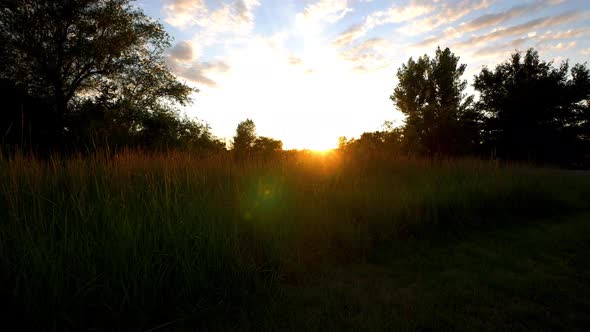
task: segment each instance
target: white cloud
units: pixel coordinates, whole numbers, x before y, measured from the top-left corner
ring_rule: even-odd
[[[479,49],[473,53],[473,57],[498,57],[513,51],[516,49],[520,48],[532,39],[525,37],[521,37],[523,38],[518,38],[506,43],[504,43],[497,45],[496,44],[484,47]]]
[[[360,71],[375,71],[390,66],[397,52],[395,45],[386,39],[378,38],[372,38],[361,43],[342,52],[343,57],[354,64],[354,69]]]
[[[563,41],[569,39],[586,37],[590,36],[590,27],[581,27],[583,28],[570,29],[566,31],[549,31],[537,37],[538,42],[536,46],[540,46],[544,43],[557,40]]]
[[[457,3],[451,2],[443,2],[442,7],[437,9],[433,15],[418,20],[417,19],[397,30],[409,35],[415,35],[434,30],[441,26],[455,22],[469,13],[489,7],[495,0],[463,0]]]
[[[343,18],[346,14],[352,11],[352,9],[348,7],[348,1],[344,0],[320,0],[312,4],[306,6],[302,12],[296,14],[296,24],[305,26],[308,25],[316,25],[324,23],[328,23],[331,24],[336,22]]]
[[[185,27],[193,24],[194,16],[200,16],[207,11],[204,0],[164,0],[164,10],[166,17],[166,22],[177,27]]]
[[[469,21],[446,28],[443,32],[435,36],[431,36],[411,46],[417,48],[423,48],[438,44],[448,44],[453,40],[461,37],[467,33],[477,31],[496,26],[522,16],[526,14],[530,14],[553,5],[563,2],[563,0],[536,0],[532,2],[512,7],[504,11],[483,15]],[[482,1],[478,3],[473,3],[473,7],[468,11],[450,8],[447,13],[437,15],[438,19],[434,19],[431,23],[441,25],[455,21],[469,12],[488,7],[492,3],[489,1]],[[412,25],[412,29],[407,30],[421,32],[433,30],[435,27],[427,22],[420,22]]]
[[[220,60],[204,61],[201,58],[205,50],[213,45],[220,44],[229,49],[235,44],[248,39],[255,24],[254,11],[260,4],[258,0],[235,0],[222,2],[220,6],[213,10],[207,6],[204,0],[164,0],[164,10],[166,22],[174,26],[187,29],[194,29],[195,35],[192,40],[184,40],[177,43],[168,53],[167,64],[175,74],[198,85],[216,86],[216,82],[212,77],[217,73],[229,71],[229,65],[225,62]]]
[[[229,2],[223,2],[218,9],[212,10],[208,7],[204,0],[164,0],[164,12],[166,16],[165,21],[173,26],[183,28],[188,28],[196,26],[201,28],[201,33],[209,36],[221,33],[248,34],[252,29],[254,24],[254,19],[253,10],[261,4],[256,0],[233,0]]]
[[[551,45],[547,45],[539,49],[543,50],[547,50],[552,49],[561,51],[568,50],[576,46],[577,42],[575,41],[564,43],[566,42],[559,42],[556,44]]]
[[[422,1],[414,0],[406,5],[394,5],[385,10],[374,12],[367,16],[361,24],[351,26],[350,28],[339,35],[333,43],[337,46],[345,46],[364,36],[368,32],[378,26],[386,24],[404,22],[424,15],[433,11],[435,7],[433,3]]]
[[[461,25],[456,29],[449,30],[448,34],[454,35],[454,37],[459,37],[463,34],[498,25],[511,20],[522,16],[526,14],[530,14],[537,11],[548,7],[549,6],[561,3],[564,0],[538,0],[525,4],[515,6],[505,11],[483,15]]]
[[[556,26],[577,21],[588,17],[588,13],[584,12],[569,12],[558,15],[540,18],[536,19],[517,25],[506,28],[499,28],[487,34],[472,37],[464,41],[457,43],[456,46],[459,47],[470,48],[479,44],[488,43],[495,41],[499,39],[522,34],[526,34],[535,29]]]

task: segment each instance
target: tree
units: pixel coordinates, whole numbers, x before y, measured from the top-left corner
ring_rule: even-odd
[[[251,151],[255,144],[257,136],[256,131],[256,127],[254,123],[251,119],[247,119],[239,123],[236,130],[236,134],[233,139],[233,150],[241,154],[248,153]]]
[[[253,148],[255,153],[265,158],[270,158],[278,154],[283,149],[283,145],[282,141],[267,137],[261,136],[256,138]]]
[[[257,136],[255,123],[251,119],[247,119],[239,123],[236,130],[236,134],[233,139],[233,150],[238,159],[242,159],[248,157],[255,157],[270,158],[276,156],[281,150],[282,152],[283,145],[282,141],[267,137],[261,136]]]
[[[282,141],[267,137],[261,136],[256,138],[254,145],[255,149],[264,153],[268,152],[272,152],[281,151],[283,147],[283,145]]]
[[[567,61],[554,68],[553,63],[540,60],[538,52],[530,48],[524,55],[520,52],[513,53],[509,59],[492,70],[485,68],[475,78],[474,88],[481,94],[476,106],[486,117],[486,140],[491,149],[501,158],[545,162],[570,162],[581,157],[583,150],[587,153],[590,140],[590,110],[589,106],[590,96],[590,71],[585,65],[577,64],[570,69]]]
[[[449,48],[442,50],[438,47],[432,60],[428,55],[421,56],[416,62],[412,57],[397,71],[398,84],[390,97],[399,110],[406,115],[406,119],[403,134],[409,148],[415,152],[434,156],[462,154],[471,149],[477,138],[466,135],[466,130],[473,126],[473,122],[477,119],[471,107],[473,97],[463,94],[468,82],[461,79],[466,67],[466,64],[459,64],[459,58],[452,53]],[[457,135],[458,131],[465,134]]]
[[[339,150],[366,158],[372,155],[381,155],[385,152],[391,154],[402,154],[403,132],[402,128],[394,126],[394,124],[390,121],[386,121],[383,125],[383,130],[372,132],[365,132],[357,139],[348,139],[345,137],[340,137],[338,147]]]
[[[164,63],[164,50],[170,46],[170,38],[161,25],[131,5],[131,0],[19,0],[0,5],[0,55],[3,65],[0,69],[0,78],[11,81],[32,96],[46,100],[52,113],[55,135],[61,137],[73,128],[68,128],[68,121],[75,110],[90,100],[96,108],[127,113],[128,130],[141,130],[139,115],[148,112],[170,112],[172,105],[188,103],[192,89],[176,80]]]

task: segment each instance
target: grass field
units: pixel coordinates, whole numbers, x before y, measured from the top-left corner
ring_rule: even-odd
[[[373,155],[357,159],[335,153],[322,155],[300,152],[269,160],[235,162],[227,154],[200,158],[186,153],[152,154],[130,151],[107,157],[100,155],[43,162],[22,157],[0,160],[0,289],[5,325],[38,330],[130,330],[134,331],[194,329],[377,330],[586,330],[590,327],[589,244],[590,174],[471,160],[433,161]]]

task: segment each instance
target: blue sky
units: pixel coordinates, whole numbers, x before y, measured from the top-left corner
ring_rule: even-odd
[[[395,74],[398,67],[410,57],[433,53],[437,46],[448,47],[468,65],[465,78],[470,82],[483,66],[492,66],[503,61],[514,51],[535,47],[544,59],[560,62],[569,58],[571,63],[586,62],[590,57],[590,0],[539,0],[517,1],[495,0],[416,0],[394,1],[364,0],[140,0],[135,3],[163,24],[175,40],[167,55],[167,63],[179,78],[200,90],[193,98],[194,103],[183,111],[210,124],[215,135],[230,140],[238,123],[249,117],[257,124],[258,134],[283,140],[286,148],[324,149],[336,146],[339,136],[355,137],[366,131],[378,130],[385,120],[401,121],[402,117],[388,98],[396,84]]]

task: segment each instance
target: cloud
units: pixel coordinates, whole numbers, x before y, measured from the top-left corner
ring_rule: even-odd
[[[429,47],[438,43],[439,43],[439,45],[442,40],[440,37],[436,36],[431,36],[426,38],[420,42],[413,44],[409,47],[413,48],[417,48],[419,49]]]
[[[361,43],[342,52],[344,59],[353,63],[354,70],[361,71],[372,71],[384,68],[390,65],[395,51],[394,45],[387,40],[380,38],[372,38]]]
[[[532,13],[548,6],[557,4],[563,2],[563,0],[538,0],[531,3],[515,6],[507,10],[501,12],[483,15],[467,22],[461,24],[456,27],[450,27],[445,29],[443,33],[436,36],[431,36],[415,44],[411,47],[418,48],[431,46],[436,44],[447,43],[453,39],[459,38],[466,33],[476,31],[495,26],[519,17],[523,15]],[[459,18],[459,14],[467,14],[463,11],[457,11],[456,15],[443,15],[446,16]],[[426,22],[422,22],[413,29],[419,29],[420,26],[428,26]],[[481,2],[481,8],[486,7],[490,4]],[[477,9],[477,3],[473,10]],[[429,30],[434,29],[430,27]]]
[[[433,3],[426,1],[414,0],[406,5],[394,5],[385,10],[374,12],[367,16],[362,23],[352,26],[348,29],[340,34],[332,43],[339,48],[349,44],[362,37],[368,32],[374,28],[381,25],[408,21],[431,12],[435,9],[435,5]]]
[[[507,10],[502,12],[484,15],[476,18],[466,23],[460,25],[458,29],[452,29],[445,32],[445,36],[453,35],[457,37],[465,33],[471,32],[498,25],[513,19],[520,17],[525,14],[531,14],[531,13],[545,8],[550,5],[554,5],[563,2],[563,0],[542,0],[540,1],[535,1],[531,3],[515,6]]]
[[[306,25],[315,25],[323,23],[329,23],[331,24],[336,22],[343,18],[346,14],[352,11],[352,9],[348,7],[348,1],[344,0],[320,0],[312,4],[307,5],[301,13],[296,14],[296,24],[305,26]]]
[[[562,42],[556,43],[558,44],[546,45],[538,49],[542,50],[556,50],[563,51],[568,50],[576,46],[578,42],[574,41],[573,41],[566,43]]]
[[[178,76],[179,76],[193,82],[198,84],[202,84],[207,86],[212,87],[216,86],[216,82],[211,79],[205,75],[202,69],[198,66],[193,66],[184,72],[179,74]]]
[[[194,83],[212,87],[217,85],[212,76],[229,70],[229,66],[226,62],[218,61],[204,61],[200,59],[203,51],[212,46],[221,43],[227,48],[246,39],[251,33],[255,23],[254,10],[260,4],[258,0],[238,0],[224,1],[214,9],[210,8],[204,0],[163,0],[165,18],[166,22],[176,27],[190,29],[195,32],[194,40],[184,40],[174,45],[168,52],[166,62],[173,72],[178,76]]]
[[[483,15],[464,23],[454,26],[449,27],[440,34],[436,36],[431,36],[419,42],[412,45],[412,47],[417,48],[427,47],[438,44],[449,44],[450,40],[459,38],[466,33],[480,30],[498,25],[534,12],[563,2],[565,0],[537,0],[529,3],[512,7],[509,9],[501,12]],[[406,28],[409,32],[414,31],[413,33],[433,30],[438,26],[456,21],[461,17],[473,11],[490,6],[491,2],[483,1],[479,3],[473,3],[473,7],[469,10],[449,8],[446,13],[438,15],[438,19],[429,18],[418,23],[412,24],[411,28]]]
[[[587,12],[568,12],[559,15],[535,19],[522,24],[496,30],[484,35],[475,36],[454,45],[458,47],[472,47],[475,45],[483,43],[488,43],[499,39],[530,32],[534,29],[550,27],[572,22],[582,19],[588,16]]]
[[[171,48],[168,54],[174,61],[185,62],[190,61],[194,59],[194,53],[192,43],[189,41],[181,41]]]
[[[213,87],[217,85],[215,81],[210,76],[211,74],[215,74],[227,72],[230,68],[228,64],[222,61],[215,61],[211,62],[202,62],[204,63],[197,62],[187,66],[178,65],[178,63],[170,67],[177,76],[197,84],[201,84],[209,87]]]
[[[166,22],[172,25],[172,26],[181,27],[189,25],[193,23],[193,17],[201,15],[207,11],[204,0],[164,0],[164,12],[166,16]]]
[[[470,13],[490,6],[495,0],[479,0],[475,1],[471,0],[464,0],[456,3],[445,1],[442,7],[436,10],[434,15],[426,17],[422,19],[412,21],[411,23],[397,30],[410,35],[420,34],[428,31],[432,31],[439,27],[456,21]]]
[[[254,9],[260,5],[259,0],[233,0],[229,2],[223,2],[219,8],[212,10],[208,7],[204,0],[163,0],[165,17],[166,22],[173,26],[181,28],[188,28],[196,26],[201,28],[201,33],[207,36],[211,37],[221,33],[247,34],[252,30],[254,23],[254,17],[253,13]]]
[[[569,39],[584,37],[590,35],[590,27],[582,27],[584,28],[573,29],[558,32],[552,31],[548,31],[541,35],[531,32],[525,37],[518,38],[505,43],[490,45],[477,50],[473,55],[476,57],[493,57],[503,55],[509,51],[524,47],[528,44],[534,43],[534,47],[541,51],[546,50],[560,50],[562,51],[570,49],[576,46],[577,42],[575,41],[565,42]]]
[[[211,87],[216,86],[216,82],[209,76],[213,73],[221,73],[229,71],[229,65],[222,61],[216,61],[202,62],[198,61],[199,55],[195,50],[194,42],[189,40],[177,42],[166,54],[166,64],[174,74],[181,78],[185,79],[196,84],[201,84]]]
[[[341,47],[351,43],[355,40],[360,38],[365,35],[370,28],[367,25],[359,24],[350,27],[345,31],[340,34],[334,41],[333,44],[336,46]]]
[[[503,55],[509,51],[513,51],[516,49],[521,47],[531,39],[527,37],[518,38],[513,40],[509,42],[498,45],[487,46],[477,50],[472,56],[479,57],[493,57]]]
[[[556,32],[552,31],[548,31],[545,33],[537,37],[538,42],[535,46],[540,46],[545,43],[551,41],[559,40],[561,41],[575,38],[586,37],[590,36],[590,27],[582,27],[584,28],[572,29],[565,31]]]

